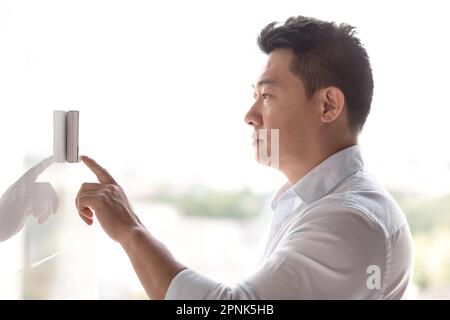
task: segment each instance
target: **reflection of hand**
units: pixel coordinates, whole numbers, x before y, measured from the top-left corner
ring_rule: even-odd
[[[115,181],[111,175],[102,167],[92,159],[85,156],[80,157],[84,163],[97,177],[100,183],[83,183],[76,198],[76,206],[82,219],[89,225],[92,224],[94,212],[100,224],[107,234],[114,240],[121,242],[132,229],[144,227],[143,226],[136,215],[123,190]]]
[[[51,184],[47,182],[36,182],[38,176],[50,166],[53,162],[51,155],[30,169],[11,186],[6,191],[0,199],[0,241],[7,240],[18,232],[22,227],[26,219],[29,215],[33,215],[37,220],[39,224],[44,223],[51,215],[55,213],[59,205],[59,199]]]

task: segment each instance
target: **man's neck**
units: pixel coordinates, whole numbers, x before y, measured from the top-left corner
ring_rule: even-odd
[[[287,178],[291,184],[295,184],[301,179],[310,171],[315,167],[328,158],[334,154],[344,149],[357,144],[357,139],[327,148],[322,148],[317,150],[308,157],[301,159],[295,160],[283,168],[280,168]]]

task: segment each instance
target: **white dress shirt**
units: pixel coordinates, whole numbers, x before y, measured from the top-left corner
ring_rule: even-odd
[[[275,211],[272,219],[266,248],[259,268],[248,278],[233,287],[229,287],[214,281],[190,269],[186,269],[177,274],[170,284],[165,299],[401,299],[412,277],[413,265],[413,250],[411,234],[404,214],[385,188],[374,179],[364,168],[359,146],[355,145],[335,153],[310,171],[294,185],[287,183],[277,193],[272,201],[272,207]]]

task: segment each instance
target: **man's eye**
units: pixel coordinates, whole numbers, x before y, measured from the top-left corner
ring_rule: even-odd
[[[270,97],[270,94],[263,93],[259,95],[264,99],[262,100],[265,100]],[[254,99],[258,99],[258,95],[255,93],[253,96]]]

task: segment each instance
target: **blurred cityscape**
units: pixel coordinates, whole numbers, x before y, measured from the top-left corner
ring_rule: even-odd
[[[261,246],[260,240],[271,213],[269,202],[271,194],[258,194],[246,189],[233,192],[216,191],[197,184],[183,190],[166,186],[154,187],[148,194],[142,193],[130,197],[134,208],[143,222],[155,236],[165,243],[175,256],[186,265],[216,280],[230,285],[239,281],[251,273]],[[120,246],[107,238],[99,227],[89,228],[79,222],[70,199],[65,199],[57,215],[48,224],[40,225],[30,220],[15,240],[0,244],[0,254],[3,246],[14,245],[14,250],[20,251],[21,269],[9,272],[0,266],[2,283],[8,284],[0,287],[0,299],[148,299],[136,276],[126,255]],[[406,213],[413,236],[415,248],[415,265],[413,285],[408,292],[406,299],[450,299],[450,195],[433,198],[424,198],[414,194],[391,190],[392,194]],[[64,198],[72,192],[59,193]]]

